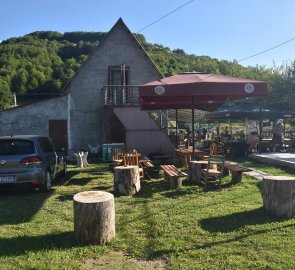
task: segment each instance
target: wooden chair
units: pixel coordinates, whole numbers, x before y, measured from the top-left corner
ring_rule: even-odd
[[[144,172],[139,161],[139,154],[137,153],[124,153],[123,158],[123,165],[125,166],[130,165],[134,165],[139,167],[139,175],[142,180],[144,177]]]
[[[123,165],[123,159],[124,153],[122,152],[116,152],[118,153],[114,153],[112,156],[112,162],[114,166],[119,166]]]
[[[217,185],[219,190],[220,190],[221,186],[221,180],[223,176],[224,166],[225,159],[223,155],[209,155],[207,167],[201,170],[201,182],[204,186],[205,191],[206,190],[208,184],[213,184]]]
[[[218,154],[218,147],[216,143],[211,143],[210,146],[209,151],[209,155],[205,156],[204,155],[204,159],[208,160],[209,156],[216,155]]]
[[[210,146],[210,155],[217,155],[218,149],[218,148],[216,143],[212,143]]]

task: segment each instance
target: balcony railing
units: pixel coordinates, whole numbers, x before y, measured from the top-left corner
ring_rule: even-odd
[[[107,85],[102,88],[104,97],[104,105],[112,107],[117,106],[138,106],[139,104],[139,93],[138,86],[134,86],[126,85],[127,86],[119,85]]]

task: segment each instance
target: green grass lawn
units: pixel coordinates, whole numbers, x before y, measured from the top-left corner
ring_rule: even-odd
[[[113,191],[113,174],[107,170],[108,164],[98,164],[82,169],[70,168],[66,178],[58,179],[49,195],[35,191],[0,189],[0,269],[295,269],[295,219],[282,219],[273,217],[263,210],[258,180],[244,176],[243,183],[233,186],[228,185],[229,177],[225,178],[225,184],[221,191],[213,190],[204,193],[201,187],[185,184],[182,188],[175,190],[169,189],[161,174],[154,173],[154,178],[143,183],[141,191],[135,196],[123,196],[115,198],[116,216],[116,239],[105,246],[81,246],[75,242],[73,234],[73,195],[81,191],[92,190]],[[143,264],[153,260],[162,260],[166,265],[159,266]],[[264,170],[271,169],[263,166]],[[282,170],[277,174],[284,174]]]

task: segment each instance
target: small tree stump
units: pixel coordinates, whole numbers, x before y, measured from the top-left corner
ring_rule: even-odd
[[[267,176],[263,178],[261,191],[263,200],[263,205],[265,209],[269,211],[273,214],[280,217],[293,217],[295,214],[295,177],[281,176]]]
[[[133,166],[129,165],[131,166],[118,166],[114,168],[114,193],[117,195],[133,195],[137,193],[140,189],[140,184],[139,167],[137,166]]]
[[[82,244],[96,244],[103,245],[111,240],[115,237],[115,212],[114,197],[111,193],[99,191],[87,191],[76,194],[73,198],[74,202],[74,231],[75,237],[78,242]]]

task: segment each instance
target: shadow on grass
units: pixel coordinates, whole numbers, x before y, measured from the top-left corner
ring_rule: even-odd
[[[204,189],[202,185],[195,185],[197,184],[192,185],[188,180],[184,180],[182,184],[183,184],[183,188],[176,188],[172,189],[167,181],[163,180],[159,180],[157,185],[156,186],[153,182],[151,185],[153,187],[149,189],[149,195],[145,194],[146,195],[148,195],[146,197],[151,197],[152,193],[157,192],[161,192],[163,196],[167,197],[168,198],[176,198],[180,196],[184,196],[192,194],[201,193],[212,191],[214,191],[218,192],[218,187],[212,185],[208,185],[208,187],[206,191]],[[230,182],[226,182],[221,184],[221,189],[226,189],[231,187],[234,185]],[[147,189],[143,189],[143,190],[146,194]],[[141,195],[140,197],[145,197],[143,196]]]
[[[87,177],[82,178],[74,178],[68,179],[70,180],[66,182],[65,185],[66,186],[74,185],[78,186],[82,186],[86,185],[94,179],[96,178],[94,177]]]
[[[151,181],[147,180],[141,184],[141,188],[140,192],[135,195],[136,197],[145,198],[149,198],[153,197],[153,194],[156,193],[163,192],[169,189],[168,184],[168,183],[161,181],[163,180],[154,181],[156,180]]]
[[[105,185],[96,185],[88,190],[101,191],[106,191],[110,193],[114,193],[114,191],[113,186],[111,186],[107,184]]]
[[[74,196],[76,193],[72,193],[74,194],[64,194],[57,197],[57,201],[58,200],[62,202],[67,201],[72,201]]]
[[[258,225],[270,223],[275,222],[279,222],[287,219],[275,217],[271,215],[261,207],[257,209],[246,211],[230,214],[231,215],[213,217],[201,220],[200,223],[201,228],[210,232],[219,232],[226,233],[241,229],[242,228],[249,225]]]
[[[176,198],[180,196],[184,196],[198,193],[202,193],[203,191],[202,187],[201,187],[194,185],[195,186],[190,186],[189,189],[179,189],[181,188],[175,189],[169,189],[168,191],[164,192],[163,193],[164,196],[168,198]]]
[[[86,167],[86,168],[77,169],[69,171],[67,173],[65,177],[61,177],[57,178],[54,182],[54,185],[59,186],[63,185],[65,186],[76,185],[81,186],[86,185],[91,181],[96,178],[101,177],[108,175],[108,170],[105,168],[98,168],[100,169],[90,167]],[[77,175],[81,173],[85,173],[89,174],[89,177],[77,178],[74,177]]]
[[[67,176],[62,177],[58,177],[58,178],[54,180],[54,185],[59,186],[64,185],[72,179],[75,175],[79,174],[79,171],[68,171],[66,175]]]
[[[218,241],[214,241],[207,243],[199,245],[200,244],[195,244],[189,247],[184,247],[183,250],[185,252],[189,251],[187,250],[205,249],[209,248],[223,244],[226,244],[235,242],[239,242],[248,237],[254,236],[257,235],[265,234],[269,233],[269,229],[261,229],[263,230],[258,230],[251,233],[240,234],[239,236],[233,237],[229,239]],[[288,225],[279,226],[276,228],[272,229],[272,231],[280,231],[285,228],[294,228],[295,226],[294,224],[286,224]]]
[[[64,232],[62,233],[52,234],[37,236],[25,236],[10,238],[0,238],[0,256],[9,256],[22,255],[28,252],[36,252],[44,250],[65,249],[71,248],[75,246],[80,246],[76,242],[74,238],[74,232]]]
[[[54,190],[49,193],[43,193],[38,190],[32,190],[16,188],[10,187],[12,188],[0,188],[0,225],[9,224],[17,224],[22,223],[29,222],[33,216],[37,213],[49,196],[54,193]]]
[[[203,186],[199,185],[191,185],[191,183],[187,180],[183,181],[183,186],[184,187],[180,188],[171,189],[168,182],[163,179],[162,179],[155,180],[151,180],[153,181],[148,180],[142,183],[140,192],[135,195],[136,197],[145,198],[152,198],[154,193],[160,193],[164,196],[168,198],[176,198],[180,196],[183,196],[198,193],[202,193],[206,194],[204,192]],[[233,186],[233,184],[229,182],[222,184],[221,189],[224,189],[229,188]],[[205,192],[214,191],[218,192],[218,187],[208,186],[208,188]]]

